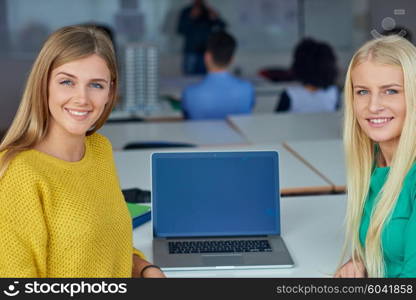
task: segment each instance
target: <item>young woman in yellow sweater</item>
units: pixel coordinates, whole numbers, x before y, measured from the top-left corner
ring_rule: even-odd
[[[133,249],[131,220],[121,192],[113,159],[111,145],[105,137],[95,133],[105,122],[115,103],[117,96],[118,79],[116,61],[113,46],[105,33],[91,26],[70,26],[58,30],[47,39],[31,70],[18,111],[12,124],[0,145],[0,277],[165,277],[160,270],[143,259],[140,252]]]

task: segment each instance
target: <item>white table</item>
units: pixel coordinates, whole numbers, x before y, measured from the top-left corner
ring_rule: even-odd
[[[282,236],[295,263],[295,267],[288,269],[248,270],[195,271],[167,272],[167,277],[331,277],[339,263],[344,235],[343,222],[346,206],[344,195],[330,195],[325,196],[291,197],[281,199],[281,214]],[[152,223],[149,222],[133,230],[134,246],[144,252],[148,260],[153,261],[152,248]]]
[[[304,161],[322,177],[333,185],[335,191],[345,191],[346,183],[346,171],[344,154],[343,143],[341,139],[334,140],[299,141],[292,141],[284,143],[284,146],[296,156]]]
[[[276,144],[276,145],[237,146],[208,147],[188,148],[175,148],[155,150],[142,150],[120,151],[115,151],[114,156],[122,188],[124,189],[136,187],[147,190],[151,190],[151,176],[150,172],[151,156],[152,152],[199,151],[258,151],[262,150],[271,151],[275,150],[279,152],[280,189],[282,195],[295,194],[322,193],[329,193],[332,189],[332,185],[323,179],[310,168],[283,147],[283,145]]]
[[[181,110],[175,110],[167,100],[161,100],[159,105],[147,111],[134,111],[116,110],[111,113],[109,117],[109,121],[118,120],[140,119],[144,121],[155,122],[160,121],[164,121],[183,120],[183,114]]]
[[[257,114],[242,116],[229,116],[228,119],[235,129],[236,129],[252,143],[258,144],[265,143],[276,143],[285,141],[298,140],[333,139],[341,138],[341,128],[342,118],[340,113],[334,113],[295,114],[289,113]]]
[[[245,144],[248,142],[240,134],[230,127],[226,121],[219,120],[211,121],[191,121],[169,122],[156,122],[148,123],[144,122],[130,123],[116,123],[104,125],[99,132],[109,138],[115,149],[122,149],[127,143],[136,142],[151,142],[160,141],[167,142],[188,143],[198,145],[213,145],[236,144]]]

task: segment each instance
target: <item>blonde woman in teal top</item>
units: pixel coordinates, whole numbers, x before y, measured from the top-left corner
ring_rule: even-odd
[[[415,237],[416,231],[416,209],[413,208],[416,197],[416,167],[414,164],[405,179],[399,198],[391,216],[390,222],[386,224],[382,234],[383,253],[385,265],[385,277],[416,277],[416,241]],[[375,167],[371,179],[368,197],[365,205],[359,232],[360,244],[365,245],[367,233],[371,218],[371,214],[377,194],[381,189],[385,182],[390,169],[389,167]]]
[[[369,41],[358,50],[351,60],[346,77],[345,88],[345,99],[344,142],[347,166],[347,194],[348,204],[346,220],[346,238],[343,259],[350,250],[350,259],[338,268],[335,277],[416,277],[416,209],[415,205],[416,189],[416,48],[408,41],[398,36],[388,36]]]

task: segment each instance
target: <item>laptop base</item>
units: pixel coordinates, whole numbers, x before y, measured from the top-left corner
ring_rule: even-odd
[[[281,236],[264,236],[262,237],[233,237],[211,238],[180,238],[176,239],[156,238],[153,241],[154,263],[159,266],[165,271],[225,270],[240,269],[271,269],[290,268],[294,266],[293,261]],[[168,248],[169,241],[205,241],[234,240],[242,240],[240,239],[249,240],[267,239],[272,247],[272,252],[244,252],[222,253],[198,253],[170,254]]]

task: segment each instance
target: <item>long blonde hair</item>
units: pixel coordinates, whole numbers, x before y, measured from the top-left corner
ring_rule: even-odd
[[[384,226],[389,220],[402,188],[404,179],[416,158],[416,49],[410,42],[398,36],[388,36],[369,41],[356,52],[351,61],[346,76],[344,106],[345,110],[344,129],[344,143],[347,171],[347,197],[348,201],[346,221],[347,225],[346,236],[343,253],[343,259],[349,247],[354,264],[358,260],[363,262],[369,277],[385,277],[385,269],[381,237]],[[373,210],[364,249],[359,240],[359,230],[365,202],[368,195],[371,175],[376,158],[374,153],[375,144],[363,131],[359,125],[353,109],[354,98],[351,72],[355,66],[368,60],[377,63],[401,67],[404,78],[404,88],[406,107],[406,115],[398,146],[392,160],[390,170],[384,186],[378,195],[378,201]]]
[[[20,104],[15,117],[12,123],[0,145],[0,152],[6,151],[3,156],[0,162],[0,179],[3,176],[8,166],[14,157],[21,152],[32,148],[44,138],[48,131],[48,127],[50,122],[50,116],[48,106],[48,83],[51,72],[56,68],[66,63],[96,54],[105,60],[111,76],[111,83],[109,100],[102,114],[97,121],[93,129],[86,133],[90,135],[99,129],[105,122],[114,107],[117,98],[118,84],[118,74],[115,54],[113,46],[111,41],[107,34],[93,26],[81,25],[64,27],[51,34],[44,44],[30,72]]]

